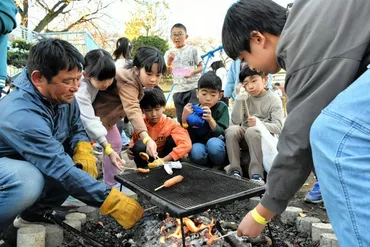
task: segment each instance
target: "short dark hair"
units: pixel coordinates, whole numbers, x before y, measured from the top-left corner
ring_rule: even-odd
[[[222,91],[222,82],[220,78],[218,77],[214,71],[208,71],[201,76],[198,82],[198,90],[201,89],[212,89],[216,90],[220,92]]]
[[[130,60],[131,58],[132,47],[133,48],[131,41],[128,38],[124,37],[122,37],[118,39],[116,43],[116,48],[114,52],[113,53],[114,59],[116,60],[122,55],[126,60]]]
[[[239,76],[239,81],[242,82],[244,81],[246,77],[257,75],[260,75],[262,78],[266,76],[265,75],[263,72],[259,72],[255,70],[251,70],[248,66],[246,66],[240,71]]]
[[[140,102],[140,107],[141,109],[145,109],[154,108],[158,106],[165,107],[166,103],[166,99],[164,94],[162,90],[158,87],[153,87],[155,88],[149,89],[149,88],[144,90],[144,95]]]
[[[281,85],[279,84],[281,83],[277,82],[273,85],[279,87]]]
[[[262,33],[269,33],[275,35],[280,35],[284,27],[286,20],[286,12],[285,8],[276,3],[271,0],[240,0],[233,4],[228,10],[224,20],[222,31],[222,40],[223,48],[228,56],[233,59],[240,57],[240,52],[244,50],[250,53],[250,40],[252,31],[258,31]]]
[[[27,65],[27,73],[30,75],[33,71],[38,70],[46,78],[48,82],[51,82],[52,78],[58,74],[61,70],[65,70],[70,71],[77,67],[81,72],[84,65],[84,57],[73,45],[66,41],[60,39],[52,38],[47,38],[39,41],[31,47],[28,58]]]
[[[109,79],[114,78],[116,73],[116,69],[114,61],[111,55],[106,51],[102,49],[96,49],[88,52],[85,56],[85,66],[84,70],[87,74],[90,77],[95,78],[100,81],[106,80]]]
[[[211,66],[210,66],[213,71],[216,72],[216,70],[220,68],[225,67],[223,62],[221,61],[216,61],[212,63]]]
[[[132,63],[128,63],[126,67],[126,68],[130,69],[134,66],[139,69],[144,68],[148,72],[150,72],[152,68],[153,64],[158,64],[158,72],[164,74],[166,73],[167,69],[165,61],[163,55],[157,48],[144,46],[137,49],[137,52],[134,58]]]
[[[184,30],[185,32],[186,33],[187,33],[187,29],[186,28],[183,24],[179,23],[177,23],[173,25],[170,31],[173,32],[171,31],[175,28],[180,28]]]

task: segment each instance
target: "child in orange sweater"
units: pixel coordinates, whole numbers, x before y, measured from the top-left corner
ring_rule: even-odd
[[[144,89],[144,95],[140,102],[140,107],[145,116],[144,121],[148,130],[149,136],[154,140],[157,145],[157,151],[160,159],[154,159],[157,157],[150,157],[149,161],[154,161],[154,165],[161,165],[161,162],[168,162],[173,160],[175,161],[180,159],[190,152],[192,145],[188,132],[183,128],[174,120],[168,117],[163,114],[165,108],[166,102],[165,96],[160,88],[156,87],[152,89]],[[138,167],[145,167],[148,163],[139,157],[139,152],[146,152],[146,147],[135,132],[134,132],[128,155],[129,159],[133,159]]]

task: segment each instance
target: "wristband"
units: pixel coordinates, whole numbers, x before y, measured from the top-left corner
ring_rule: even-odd
[[[114,153],[114,150],[112,148],[110,143],[107,143],[105,147],[105,154],[109,156],[113,151]]]
[[[189,127],[188,123],[182,123],[182,125],[184,128],[188,128]]]
[[[266,225],[269,221],[267,220],[263,217],[257,212],[256,208],[255,208],[251,211],[251,215],[254,220],[258,223],[262,225]]]
[[[172,65],[167,65],[167,68],[172,68]]]
[[[143,139],[143,143],[146,145],[147,142],[149,141],[150,137],[148,136]]]

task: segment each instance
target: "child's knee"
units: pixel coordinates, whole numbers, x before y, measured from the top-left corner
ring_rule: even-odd
[[[247,130],[246,130],[244,135],[246,139],[247,138],[260,138],[260,133],[258,129],[257,130],[256,126],[251,127],[247,128]]]
[[[227,139],[234,138],[239,135],[240,135],[241,131],[242,133],[244,132],[240,126],[238,125],[231,125],[233,126],[229,126],[225,131],[225,138]]]
[[[225,142],[219,138],[215,137],[212,137],[214,138],[210,138],[207,142],[207,145],[206,145],[208,152],[213,153],[217,153],[222,150],[225,150]]]

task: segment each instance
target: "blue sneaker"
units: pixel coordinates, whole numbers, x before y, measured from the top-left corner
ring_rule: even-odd
[[[316,181],[313,187],[305,196],[304,201],[306,202],[313,203],[318,204],[316,203],[321,203],[323,201],[322,198],[321,192],[320,188],[319,183],[320,182]]]
[[[251,180],[260,184],[261,185],[265,185],[265,184],[264,180],[263,180],[261,175],[257,174],[253,174],[251,177]]]
[[[231,171],[230,175],[236,178],[241,179],[241,174],[238,170],[234,170],[232,171]]]

